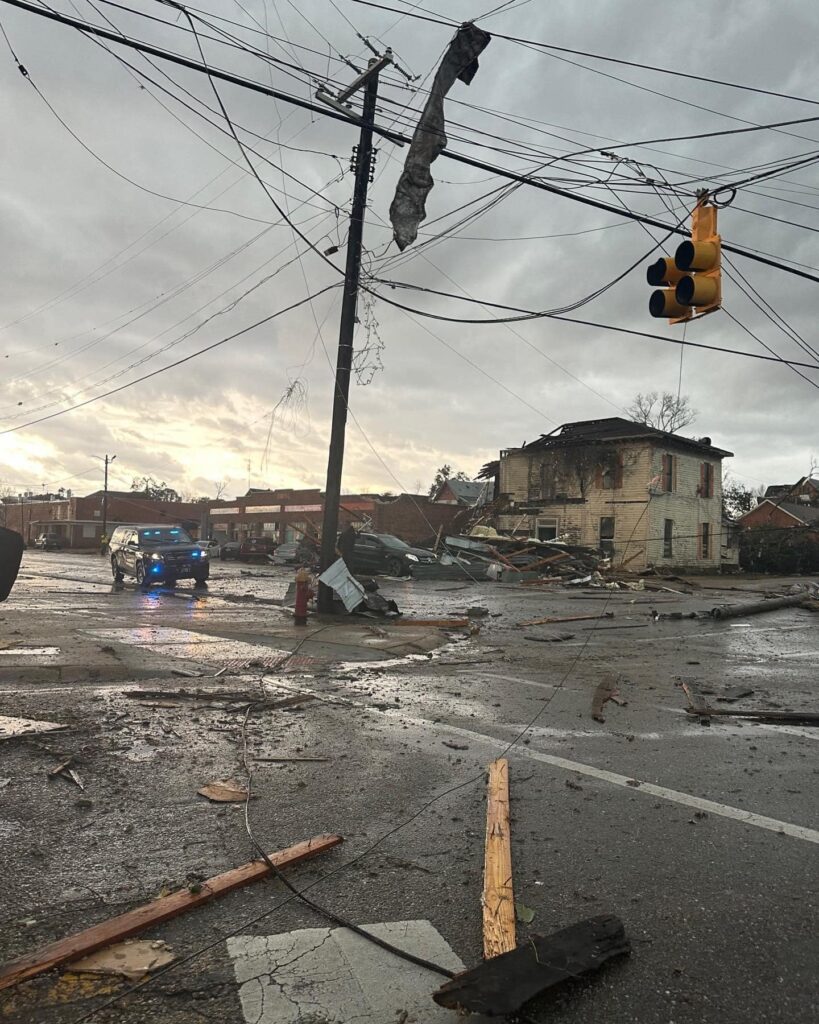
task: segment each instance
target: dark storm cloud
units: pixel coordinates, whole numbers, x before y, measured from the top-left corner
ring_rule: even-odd
[[[81,139],[124,175],[164,195],[236,211],[253,220],[191,209],[147,194],[103,168],[69,136],[6,57],[2,65],[4,137],[12,140],[2,174],[5,262],[2,309],[11,321],[70,289],[70,293],[2,334],[2,428],[55,411],[180,358],[339,279],[311,252],[223,313],[217,312],[294,256],[293,233],[283,224],[250,241],[280,215],[246,172],[233,142],[163,96],[162,100],[226,156],[221,156],[183,128],[109,56],[73,31],[5,8],[2,22],[34,81]],[[473,473],[501,447],[519,444],[563,421],[617,414],[639,390],[677,390],[679,347],[552,320],[476,327],[418,319],[376,302],[385,371],[352,392],[350,404],[372,448],[351,419],[345,473],[347,489],[425,485],[444,460]],[[0,479],[37,485],[88,470],[90,455],[116,450],[118,481],[149,473],[193,493],[213,492],[214,481],[230,478],[236,490],[252,484],[320,486],[323,482],[338,312],[338,290],[179,367],[109,399],[0,439]],[[402,281],[531,309],[558,308],[594,291],[646,254],[662,235],[616,217],[524,186],[451,239],[417,247],[459,217],[430,222],[504,182],[441,157],[418,244],[398,260],[385,223],[404,152],[381,141],[366,234],[366,268]],[[550,152],[744,126],[718,112],[756,123],[815,115],[817,107],[572,57],[575,64],[495,38],[471,87],[455,86],[451,98],[540,122],[514,123],[449,103],[451,149],[466,152],[461,123]],[[813,94],[813,53],[819,13],[807,2],[787,6],[690,4],[675,29],[635,2],[532,4],[485,22],[488,29],[803,95]],[[700,414],[691,429],[736,452],[734,470],[751,481],[795,478],[807,470],[815,439],[815,389],[784,367],[687,348],[681,385]],[[293,214],[319,248],[344,244],[351,178],[326,186],[346,166],[355,131],[229,86],[219,88],[235,120],[272,140],[254,144],[297,180],[256,161],[276,200]],[[741,195],[721,216],[722,235],[739,244],[817,266],[815,233],[745,213],[739,207],[815,227],[817,172],[809,166]],[[622,150],[649,174],[742,177],[736,170],[816,149],[819,126]],[[451,30],[343,1],[343,9],[360,30],[393,45],[404,67],[426,76],[450,38]],[[256,0],[246,7],[274,34],[328,52],[310,21],[344,54],[360,55],[361,42],[324,0],[273,9]],[[580,318],[679,337],[682,330],[648,318],[643,267],[576,313]],[[749,281],[812,345],[814,284],[736,259]],[[728,281],[725,307],[783,356],[810,360]],[[758,352],[764,348],[721,313],[689,327],[687,339]],[[195,55],[193,41],[175,29],[146,25],[109,10],[124,30]],[[384,293],[410,305],[454,316],[493,316],[481,308],[407,291]],[[207,44],[209,60],[269,82],[261,62]],[[597,155],[595,163],[543,169],[571,189],[585,172],[603,176],[619,168]],[[403,103],[422,104],[409,90],[383,87],[380,121],[389,124]],[[676,219],[656,194],[621,194],[628,204],[670,223]],[[308,388],[307,403],[280,406],[270,431],[270,413],[295,376]],[[213,107],[209,84],[194,73],[168,69],[175,79]],[[489,161],[527,171],[538,163],[486,149],[472,151]],[[456,22],[476,15],[467,0],[435,6]],[[275,86],[308,97],[310,89],[274,69]],[[206,7],[253,27],[239,8],[213,1]],[[328,59],[296,50],[309,69],[324,75]],[[616,77],[710,109],[712,114],[617,81]],[[618,207],[615,194],[600,187],[587,193]],[[276,148],[277,140],[327,155]],[[168,84],[133,53],[126,58]],[[362,324],[355,344],[368,340]]]

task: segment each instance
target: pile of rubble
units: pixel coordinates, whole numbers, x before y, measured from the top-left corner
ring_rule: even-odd
[[[445,539],[445,549],[453,564],[461,566],[465,574],[504,581],[522,582],[533,581],[565,582],[577,580],[590,581],[591,576],[609,564],[597,550],[560,541],[543,541],[532,538],[515,538],[502,536],[489,529],[479,529],[469,536],[450,536]]]

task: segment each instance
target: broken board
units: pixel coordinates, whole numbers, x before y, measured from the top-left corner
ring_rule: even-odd
[[[251,862],[208,879],[195,892],[186,888],[103,922],[84,931],[57,941],[7,963],[0,968],[0,990],[87,955],[163,922],[244,885],[263,879],[271,872],[264,860]],[[270,859],[277,868],[286,868],[333,848],[344,841],[341,835],[320,835],[270,855]]]
[[[531,936],[526,944],[491,959],[443,984],[432,996],[438,1005],[462,1012],[482,1013],[488,1016],[503,1016],[514,1013],[530,999],[562,981],[576,977],[595,969],[612,957],[629,953],[631,947],[620,918],[610,915],[603,915],[579,922],[548,936]]]
[[[486,824],[483,906],[484,957],[491,958],[514,949],[516,942],[515,911],[512,870],[509,801],[508,760],[498,759],[489,765]]]

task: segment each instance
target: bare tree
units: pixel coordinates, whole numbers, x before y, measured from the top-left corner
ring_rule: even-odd
[[[230,479],[223,479],[214,482],[216,500],[220,500],[230,484]]]
[[[668,432],[677,432],[693,422],[698,412],[690,406],[689,396],[676,397],[673,393],[652,391],[645,394],[638,393],[627,412],[634,421]]]

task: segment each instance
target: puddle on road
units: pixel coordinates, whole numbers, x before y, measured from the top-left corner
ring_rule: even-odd
[[[198,632],[162,627],[140,627],[131,629],[91,630],[86,632],[95,638],[138,647],[170,658],[232,666],[238,666],[253,662],[260,662],[264,668],[275,668],[291,652],[265,645],[232,640]]]
[[[14,647],[0,649],[0,656],[7,656],[11,655],[18,656],[54,656],[60,653],[60,647]]]

